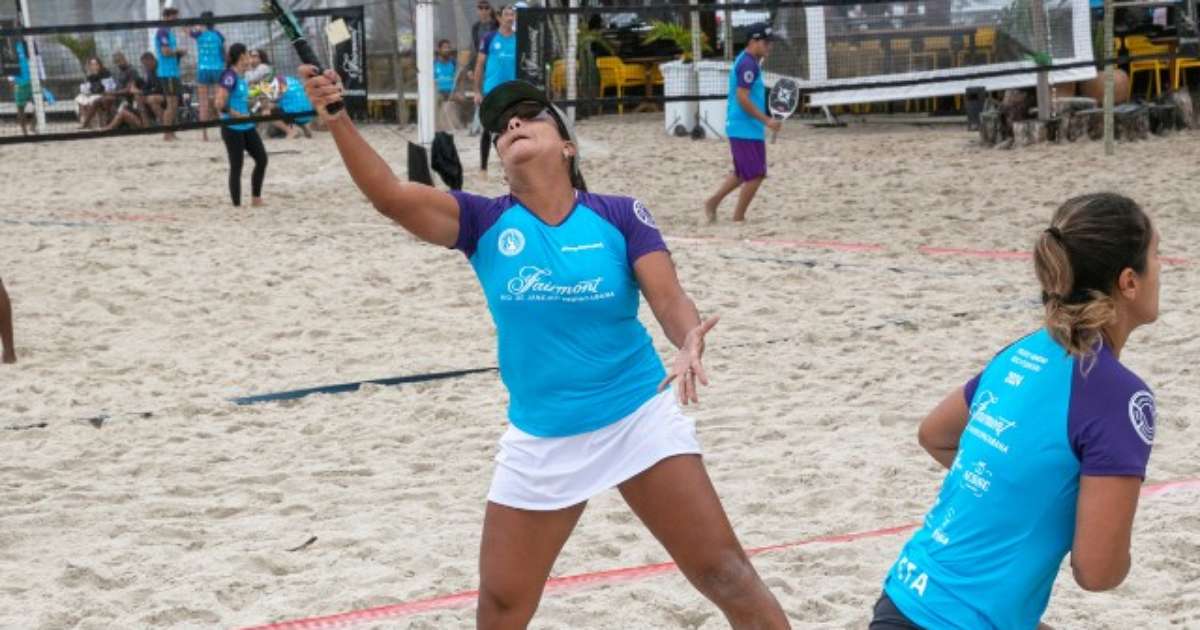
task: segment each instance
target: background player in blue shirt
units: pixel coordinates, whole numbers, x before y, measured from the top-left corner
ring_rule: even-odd
[[[436,54],[434,61],[434,75],[436,88],[442,99],[448,100],[454,90],[457,76],[457,65],[453,55],[453,50],[449,39],[443,39],[438,42]]]
[[[197,52],[197,74],[196,87],[199,104],[199,116],[201,121],[208,121],[210,100],[214,95],[216,87],[225,68],[225,38],[211,21],[215,15],[210,11],[206,11],[201,14],[201,18],[209,21],[202,27],[198,26],[191,29],[190,36],[196,40]],[[203,140],[208,141],[207,129],[202,129]]]
[[[1110,590],[1122,583],[1130,567],[1131,529],[1155,432],[1155,398],[1146,384],[1117,360],[1132,330],[1156,320],[1159,310],[1158,237],[1148,216],[1130,198],[1108,193],[1075,197],[1062,205],[1036,243],[1035,266],[1046,310],[1044,327],[1002,350],[979,375],[945,399],[922,423],[918,439],[931,456],[949,470],[934,505],[889,572],[870,629],[879,630],[924,628],[1026,630],[1039,626],[1064,554],[1070,553],[1075,582],[1088,591]]]
[[[765,141],[765,128],[778,131],[782,122],[766,114],[766,92],[762,77],[761,62],[769,53],[774,34],[769,24],[760,23],[747,27],[749,38],[746,48],[736,59],[730,74],[727,100],[726,129],[734,165],[733,173],[729,174],[705,204],[705,214],[708,222],[715,222],[720,202],[734,190],[741,187],[733,217],[733,221],[744,221],[747,209],[767,173]]]
[[[157,77],[160,81],[165,99],[165,109],[161,123],[169,128],[175,124],[179,98],[182,93],[179,64],[186,51],[178,48],[175,33],[169,26],[162,26],[155,34],[155,52],[157,60]],[[165,21],[173,21],[178,18],[179,10],[173,7],[165,7],[161,17]],[[176,139],[174,132],[168,129],[163,136],[168,141]]]
[[[514,29],[516,14],[512,5],[506,5],[501,8],[499,15],[499,28],[486,34],[481,41],[475,69],[475,101],[477,106],[497,85],[516,79],[516,37]],[[481,170],[486,176],[489,153],[492,146],[492,135],[485,127],[481,134],[480,147]]]
[[[695,305],[680,285],[671,259],[649,211],[635,199],[588,193],[578,169],[577,146],[561,116],[534,86],[516,80],[495,87],[481,105],[481,124],[497,135],[497,150],[511,186],[511,194],[493,199],[401,181],[358,133],[343,111],[330,117],[324,107],[342,98],[336,72],[313,78],[313,67],[301,67],[309,97],[325,120],[353,179],[378,210],[424,241],[462,250],[477,274],[497,329],[501,377],[510,395],[508,430],[501,440],[482,533],[477,624],[483,628],[525,628],[534,612],[553,563],[592,495],[616,485],[633,510],[665,546],[692,583],[719,606],[733,627],[786,628],[787,619],[743,552],[701,462],[692,421],[681,413],[678,402],[696,401],[697,382],[707,382],[701,362],[705,334],[717,320],[701,321]],[[666,372],[636,315],[643,294],[667,336],[680,352]]]
[[[240,206],[241,196],[241,176],[245,153],[249,153],[255,163],[252,175],[252,206],[263,206],[262,192],[268,160],[267,154],[254,122],[224,124],[221,128],[221,135],[226,148],[230,165],[229,188],[233,206]],[[227,67],[220,79],[216,97],[216,104],[223,120],[232,120],[250,117],[249,87],[243,75],[250,65],[250,56],[244,44],[236,43],[229,47],[227,55]]]

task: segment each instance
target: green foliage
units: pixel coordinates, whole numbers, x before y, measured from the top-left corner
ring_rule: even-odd
[[[692,38],[691,29],[680,24],[661,21],[653,21],[649,32],[643,40],[644,45],[658,41],[670,41],[682,52],[683,61],[691,61],[692,49]],[[701,32],[701,53],[711,53],[713,50],[709,44],[707,36]]]
[[[98,51],[95,39],[91,35],[78,38],[72,36],[60,34],[55,36],[53,41],[67,48],[76,57],[85,73],[88,59],[92,57],[98,57]]]

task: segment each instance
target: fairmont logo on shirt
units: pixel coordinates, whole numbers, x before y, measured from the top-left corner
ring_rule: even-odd
[[[597,294],[604,277],[578,281],[573,284],[555,284],[547,280],[553,273],[549,270],[540,268],[536,266],[525,266],[520,269],[517,276],[509,280],[507,287],[509,293],[513,295],[523,295],[529,293],[546,293],[558,296],[575,296],[589,294]]]

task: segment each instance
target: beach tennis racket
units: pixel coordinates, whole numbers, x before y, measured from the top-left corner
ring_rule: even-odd
[[[768,97],[768,108],[773,116],[782,120],[789,118],[797,109],[800,99],[800,86],[795,80],[788,78],[781,78],[773,86]],[[777,137],[778,130],[772,132],[771,142],[774,143]]]
[[[280,0],[263,0],[263,10],[275,18],[292,44],[302,63],[316,67],[319,75],[324,72],[323,66],[308,42],[297,18]],[[337,114],[345,107],[341,101],[326,105],[326,111],[331,115]],[[341,42],[330,42],[334,45]]]

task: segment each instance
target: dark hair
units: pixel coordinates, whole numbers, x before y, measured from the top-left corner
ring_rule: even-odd
[[[215,25],[213,21],[214,15],[213,11],[205,11],[200,14],[200,18],[204,21],[204,25],[210,30],[214,29]]]
[[[87,67],[93,60],[96,61],[100,68],[100,73],[105,73],[106,68],[102,60],[99,56],[89,56],[85,62],[84,66],[85,68],[85,73]]]
[[[162,16],[179,15],[180,11],[177,7],[170,6],[166,7],[162,10]]]
[[[157,62],[156,56],[148,51],[141,54],[140,60],[144,62],[148,60],[152,60]]]
[[[232,67],[237,64],[240,57],[247,52],[247,47],[242,43],[238,42],[231,45],[228,49],[226,63],[228,68]]]
[[[447,44],[450,43],[450,40],[443,38],[438,41],[436,46],[439,48],[445,43]]]
[[[1116,303],[1112,295],[1121,273],[1128,268],[1139,274],[1145,273],[1153,229],[1150,218],[1136,202],[1129,198],[1115,193],[1096,193],[1070,198],[1055,212],[1050,226],[1038,238],[1034,253],[1034,267],[1043,290],[1042,297],[1046,312],[1046,326],[1052,336],[1073,355],[1084,356],[1092,353],[1100,342],[1103,328],[1116,321]]]
[[[270,63],[268,55],[265,50],[260,48],[255,50],[259,57],[262,63],[268,64]]]

